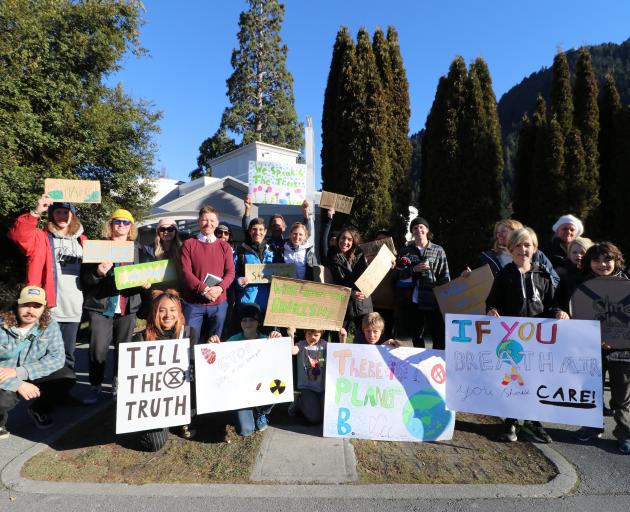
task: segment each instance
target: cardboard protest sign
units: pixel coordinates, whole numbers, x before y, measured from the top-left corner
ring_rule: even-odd
[[[119,349],[118,380],[118,393],[116,405],[116,434],[190,424],[191,415],[190,386],[189,339],[121,343]]]
[[[578,287],[571,299],[571,316],[576,319],[593,319],[601,322],[601,334],[602,342],[613,348],[630,348],[630,281],[613,278],[600,277],[587,281]]]
[[[264,204],[289,205],[301,205],[306,198],[306,164],[295,164],[264,162],[249,161],[249,179],[248,183],[253,203]]]
[[[134,262],[134,243],[130,241],[91,240],[85,240],[83,243],[83,263],[99,263],[103,262],[122,263]]]
[[[485,301],[492,287],[494,279],[491,269],[487,264],[481,267],[472,271],[468,278],[460,277],[448,283],[434,288],[435,295],[442,314],[451,313],[484,315],[486,312],[486,306]]]
[[[315,265],[313,268],[313,281],[323,283],[333,284],[334,280],[329,268],[322,265]]]
[[[347,196],[326,191],[322,191],[319,205],[321,209],[322,208],[329,209],[334,208],[338,212],[349,214],[351,213],[354,198]]]
[[[195,346],[195,373],[197,413],[201,414],[222,411],[239,409],[293,401],[292,347],[290,338],[281,338],[237,341],[217,344],[200,344]]]
[[[375,290],[392,268],[392,263],[395,259],[395,257],[386,245],[382,245],[378,253],[360,277],[356,280],[355,284],[360,291],[369,296]]]
[[[91,240],[85,240],[83,243],[83,263],[99,263],[103,262],[122,263],[129,263],[134,261],[134,243],[130,241]]]
[[[139,264],[122,266],[114,268],[114,273],[116,288],[119,290],[141,286],[147,283],[151,284],[177,280],[177,273],[175,263],[169,260],[160,260],[158,261],[148,262]]]
[[[245,276],[250,284],[268,284],[271,280],[271,276],[275,276],[295,278],[296,276],[296,266],[292,264],[271,263],[273,264],[245,264]]]
[[[498,416],[585,426],[602,427],[602,394],[600,329],[597,321],[567,320],[446,314],[446,368],[449,376],[446,385],[447,406],[453,410]]]
[[[350,288],[340,286],[280,277],[273,277],[271,284],[271,289],[264,324],[269,326],[288,327],[293,327],[305,329],[318,329],[338,331],[342,326],[351,292]]]
[[[378,253],[382,245],[386,245],[391,252],[395,255],[397,254],[395,246],[392,237],[385,238],[362,244],[361,243],[360,247],[369,264]]]
[[[92,203],[101,203],[101,192],[100,181],[96,180],[79,180],[57,179],[45,178],[44,191],[51,199],[57,202]]]
[[[324,427],[323,432],[325,437],[346,437],[394,441],[430,441],[452,439],[455,421],[455,413],[447,409],[445,399],[445,364],[442,351],[401,347],[394,349],[384,346],[361,345],[328,343],[326,361],[326,385]]]

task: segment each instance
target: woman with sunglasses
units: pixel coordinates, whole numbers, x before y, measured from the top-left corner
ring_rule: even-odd
[[[90,326],[89,363],[89,376],[91,387],[89,394],[83,399],[83,404],[95,404],[98,399],[105,373],[106,362],[110,344],[114,344],[114,379],[112,389],[113,395],[116,396],[118,343],[131,341],[136,320],[136,314],[141,305],[141,287],[118,290],[115,283],[114,272],[115,267],[132,263],[119,263],[103,262],[99,264],[84,264],[81,272],[81,276],[84,292],[84,309],[88,311]],[[135,241],[138,233],[131,213],[123,209],[117,209],[102,229],[103,239],[114,241]],[[136,245],[134,252],[134,263],[139,263],[139,251]]]
[[[142,246],[140,256],[141,262],[147,262],[167,259],[171,261],[178,274],[176,282],[160,283],[151,286],[155,289],[161,289],[172,288],[180,290],[181,281],[179,274],[179,260],[182,243],[179,235],[179,231],[175,219],[171,218],[160,219],[156,228],[154,243]],[[147,296],[147,312],[150,305],[150,297]],[[142,314],[138,316],[145,318]]]

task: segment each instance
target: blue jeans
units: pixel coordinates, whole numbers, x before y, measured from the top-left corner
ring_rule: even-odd
[[[235,428],[238,434],[242,436],[248,436],[254,433],[256,429],[255,419],[262,414],[269,414],[273,407],[273,404],[270,405],[246,409],[242,409],[234,411]]]
[[[184,302],[184,313],[186,324],[195,330],[199,335],[199,343],[206,343],[209,337],[214,335],[221,336],[227,313],[228,305],[227,300],[217,305],[196,304]]]

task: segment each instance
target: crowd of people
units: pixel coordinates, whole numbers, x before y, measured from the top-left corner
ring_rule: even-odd
[[[362,343],[397,346],[395,339],[406,328],[415,347],[425,347],[429,338],[434,349],[445,349],[443,317],[432,289],[451,280],[445,248],[434,243],[428,220],[415,217],[409,225],[410,241],[400,244],[387,284],[392,300],[387,306],[360,291],[355,283],[369,265],[361,249],[361,236],[358,227],[346,223],[337,231],[331,232],[336,212],[331,208],[323,218],[318,252],[315,248],[313,211],[307,200],[303,205],[304,221],[293,223],[288,230],[283,216],[275,213],[270,220],[251,216],[251,197],[245,199],[243,221],[246,240],[234,247],[230,227],[220,223],[218,210],[206,205],[198,213],[198,234],[183,241],[175,219],[160,218],[152,244],[137,244],[138,230],[131,212],[118,208],[104,224],[101,235],[104,240],[134,242],[134,263],[82,263],[82,243],[87,239],[73,204],[55,202],[44,194],[32,210],[19,216],[8,235],[27,256],[27,283],[14,304],[0,316],[0,438],[8,436],[6,428],[8,413],[21,398],[29,402],[28,411],[38,428],[49,428],[53,423],[51,414],[56,405],[69,398],[75,379],[75,346],[82,317],[89,321],[89,392],[82,398],[85,404],[95,404],[101,396],[110,346],[114,346],[112,396],[117,394],[116,367],[118,345],[127,342],[188,338],[194,344],[289,336],[293,339],[298,397],[289,409],[289,415],[301,415],[312,424],[322,422],[327,341]],[[513,218],[496,222],[492,248],[481,253],[477,266],[488,264],[495,278],[487,301],[487,315],[570,319],[569,299],[580,283],[601,275],[627,280],[622,253],[610,242],[594,243],[583,236],[583,224],[572,215],[563,215],[553,226],[553,239],[540,249],[537,234]],[[245,264],[281,263],[294,265],[297,279],[314,280],[317,267],[325,266],[330,282],[352,289],[341,331],[328,333],[322,330],[264,329],[263,324],[271,285],[248,281]],[[610,380],[611,402],[606,414],[614,414],[620,451],[630,454],[630,351],[603,347],[602,360]],[[177,270],[176,281],[118,290],[113,275],[117,266],[167,259]],[[267,428],[271,405],[234,411],[234,423],[238,434],[245,436]],[[516,419],[507,418],[502,439],[514,442],[522,429],[541,442],[552,441],[540,422],[527,422],[521,427]],[[151,450],[160,449],[167,440],[167,428],[140,433],[141,446]],[[582,442],[601,436],[601,430],[584,427],[576,435]],[[192,426],[182,426],[179,433],[187,439],[195,434]],[[147,321],[145,329],[134,334],[138,317]],[[47,211],[46,226],[40,228],[40,215]],[[386,238],[390,234],[384,229],[377,238]],[[467,277],[472,270],[466,267],[460,275]]]

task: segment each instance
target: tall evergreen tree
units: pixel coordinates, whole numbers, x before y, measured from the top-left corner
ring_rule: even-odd
[[[586,156],[581,138],[581,134],[579,130],[574,128],[571,132],[566,143],[567,173],[567,211],[577,216],[581,219],[588,219],[594,207],[591,194],[588,192],[598,185],[591,182],[592,175],[587,172]]]
[[[542,203],[539,199],[540,188],[540,184],[546,181],[544,177],[547,172],[549,141],[549,136],[547,118],[547,107],[546,102],[542,96],[537,97],[536,109],[533,115],[533,123],[536,135],[532,160],[530,193],[528,202],[529,206],[529,216],[526,218],[519,218],[520,221],[530,226],[537,232],[546,232],[545,220],[542,216],[540,209]],[[544,208],[548,208],[549,204],[544,204]]]
[[[597,226],[599,230],[599,235],[607,239],[612,239],[614,234],[615,202],[615,197],[620,192],[612,187],[613,166],[619,160],[621,147],[619,137],[623,130],[623,109],[620,97],[612,74],[608,73],[605,77],[605,81],[601,92],[599,105],[600,121],[599,148],[600,162],[600,171],[599,190],[601,202],[597,217]]]
[[[589,215],[598,208],[600,203],[598,186],[599,178],[599,154],[598,147],[599,129],[598,86],[592,67],[590,53],[586,48],[582,48],[579,53],[576,69],[576,74],[574,90],[574,126],[580,133],[585,157],[586,171],[587,176],[583,182],[590,188],[584,192],[590,199],[591,207],[584,210]],[[568,169],[566,173],[575,176],[580,175],[581,169]],[[589,218],[582,218],[586,222]],[[577,141],[574,136],[573,141]]]
[[[216,134],[201,145],[199,158],[203,163],[211,158],[203,151],[213,151],[219,153],[230,145],[216,144],[222,133],[230,132],[242,137],[241,144],[247,144],[254,141],[260,141],[298,150],[303,146],[303,129],[297,118],[294,105],[293,79],[286,67],[288,47],[281,42],[280,31],[285,10],[284,5],[277,0],[248,0],[249,9],[241,13],[238,32],[239,48],[233,50],[231,60],[234,71],[227,81],[230,106],[226,108],[223,114],[220,127]]]
[[[618,115],[613,136],[613,156],[610,168],[610,176],[604,184],[613,191],[612,198],[612,207],[610,211],[613,221],[611,227],[610,239],[620,246],[627,258],[630,253],[630,231],[627,227],[627,221],[630,217],[630,202],[627,198],[627,194],[621,192],[626,190],[630,181],[630,148],[628,144],[630,137],[630,107],[626,106]]]
[[[562,129],[564,137],[568,135],[573,126],[574,109],[571,88],[571,79],[569,67],[565,52],[559,51],[554,58],[552,69],[551,96],[551,112],[556,118]]]
[[[514,217],[528,223],[530,216],[530,198],[532,191],[532,176],[533,158],[535,150],[536,136],[536,127],[525,113],[522,118],[521,125],[519,132],[518,144],[514,167],[515,178],[512,207]]]

